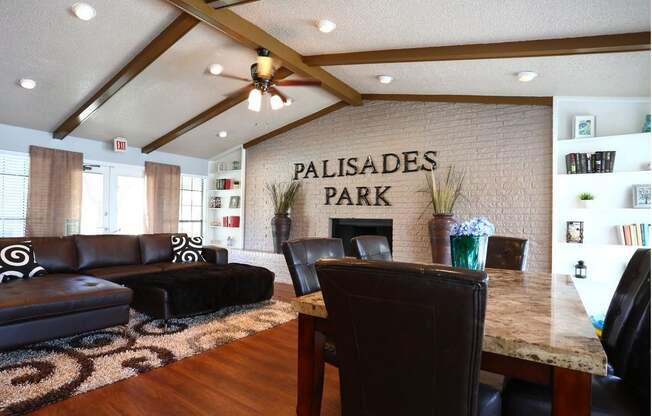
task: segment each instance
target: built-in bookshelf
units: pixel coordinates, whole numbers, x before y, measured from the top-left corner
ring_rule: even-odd
[[[634,185],[649,184],[651,179],[650,165],[651,133],[641,133],[646,114],[650,114],[650,98],[555,97],[553,107],[553,231],[552,264],[553,272],[572,275],[577,260],[583,260],[588,267],[587,280],[574,279],[588,313],[598,315],[605,312],[609,301],[627,263],[639,245],[625,245],[619,234],[622,226],[630,224],[650,224],[651,209],[634,208],[632,194]],[[613,172],[587,173],[585,164],[583,173],[568,174],[566,155],[571,154],[588,155],[589,160],[597,152],[614,152]],[[573,116],[595,115],[595,137],[583,138],[573,138]],[[581,243],[567,241],[567,221],[581,221],[583,225],[583,239]],[[578,196],[583,192],[591,193],[596,197],[589,207],[584,207]]]
[[[209,171],[206,201],[205,200],[207,217],[205,234],[209,243],[225,247],[244,248],[244,193],[245,151],[241,145],[213,158],[209,163]]]

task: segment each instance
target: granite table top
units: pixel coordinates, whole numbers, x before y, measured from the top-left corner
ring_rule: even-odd
[[[489,352],[507,356],[598,375],[607,375],[607,357],[597,336],[577,292],[570,276],[558,274],[491,269],[486,269],[489,279],[483,350]],[[291,303],[298,313],[327,319],[327,313],[321,292],[316,292],[311,294],[296,298]]]

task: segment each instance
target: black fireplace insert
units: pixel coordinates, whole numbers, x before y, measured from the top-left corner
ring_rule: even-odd
[[[393,220],[389,219],[367,219],[345,218],[331,218],[331,236],[335,238],[342,238],[344,248],[346,256],[355,256],[351,244],[351,238],[363,235],[371,235],[386,236],[391,250],[392,246],[392,242]]]

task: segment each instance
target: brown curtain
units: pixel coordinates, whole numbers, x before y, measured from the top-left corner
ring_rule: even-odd
[[[178,232],[179,211],[180,197],[180,166],[155,163],[151,162],[145,162],[145,170],[147,194],[147,210],[146,231],[149,233],[173,233]]]
[[[83,159],[83,153],[65,151],[34,146],[30,146],[30,168],[26,232],[27,236],[64,236],[67,224],[73,226],[68,230],[75,230],[79,223],[81,215]]]

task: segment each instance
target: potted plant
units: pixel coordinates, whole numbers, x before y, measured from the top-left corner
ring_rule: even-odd
[[[486,260],[488,237],[493,234],[495,230],[494,225],[484,218],[480,217],[476,217],[468,221],[458,224],[453,225],[450,237],[452,266],[455,267],[477,270],[484,270]]]
[[[583,192],[579,194],[579,196],[580,204],[582,208],[591,208],[593,207],[594,199],[595,199],[594,195],[588,192]]]
[[[289,211],[294,203],[300,187],[300,182],[296,181],[282,182],[267,184],[266,187],[270,195],[274,208],[274,216],[271,221],[272,229],[272,233],[275,253],[281,253],[281,248],[282,242],[289,240],[291,225],[291,220],[288,215]]]
[[[453,209],[457,200],[460,196],[464,179],[464,172],[460,172],[456,171],[454,166],[449,166],[445,172],[438,173],[434,167],[427,176],[428,190],[431,200],[429,205],[432,205],[433,215],[429,222],[429,231],[431,243],[431,251],[433,263],[451,265],[450,246],[450,241],[449,237],[452,226],[456,223],[453,213]]]

